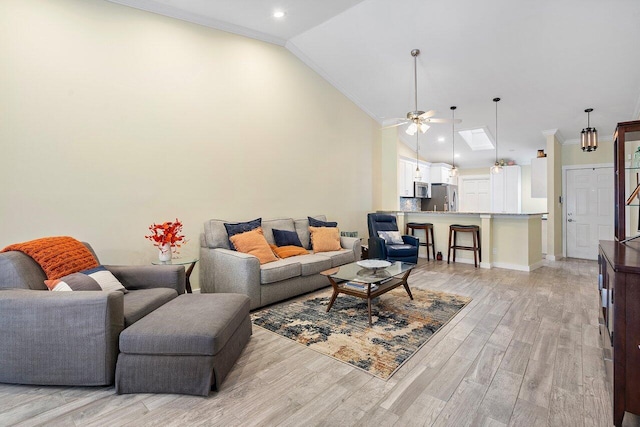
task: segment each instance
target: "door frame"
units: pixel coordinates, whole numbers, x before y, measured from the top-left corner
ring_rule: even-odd
[[[567,208],[565,203],[567,196],[567,170],[588,169],[611,168],[615,170],[613,162],[611,163],[586,164],[570,165],[563,165],[562,168],[562,235],[563,253],[563,257],[567,258],[567,232],[566,228],[567,216]]]

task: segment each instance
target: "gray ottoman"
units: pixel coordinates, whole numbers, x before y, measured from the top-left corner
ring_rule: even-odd
[[[184,294],[167,303],[124,330],[120,335],[119,341],[120,353],[117,360],[115,385],[117,394],[134,393],[175,393],[207,396],[213,385],[218,389],[250,338],[252,331],[249,312],[250,300],[245,294]]]

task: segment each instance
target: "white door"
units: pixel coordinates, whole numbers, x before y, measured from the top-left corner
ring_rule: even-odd
[[[460,179],[461,185],[459,191],[459,206],[458,210],[461,212],[490,212],[491,203],[489,178],[463,178]]]
[[[613,199],[613,167],[600,168],[572,169],[566,171],[566,237],[566,256],[572,258],[597,259],[598,247],[599,240],[613,240],[614,236]]]

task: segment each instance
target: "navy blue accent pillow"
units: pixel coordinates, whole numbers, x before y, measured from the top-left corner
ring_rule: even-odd
[[[284,246],[288,246],[292,245],[295,246],[304,247],[303,246],[296,231],[291,231],[275,229],[272,229],[273,234],[275,243],[278,247]]]
[[[224,223],[228,236],[229,242],[229,246],[232,250],[236,250],[234,246],[230,239],[234,235],[242,233],[253,230],[261,226],[261,217],[251,221],[246,222],[234,223]]]
[[[308,217],[309,225],[309,226],[314,227],[337,227],[337,222],[328,222],[315,219],[311,217]]]

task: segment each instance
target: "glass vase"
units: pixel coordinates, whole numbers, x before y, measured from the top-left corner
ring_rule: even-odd
[[[166,262],[167,262],[171,261],[172,257],[172,249],[170,243],[166,243],[160,246],[159,247],[159,253],[158,255],[159,261]]]

